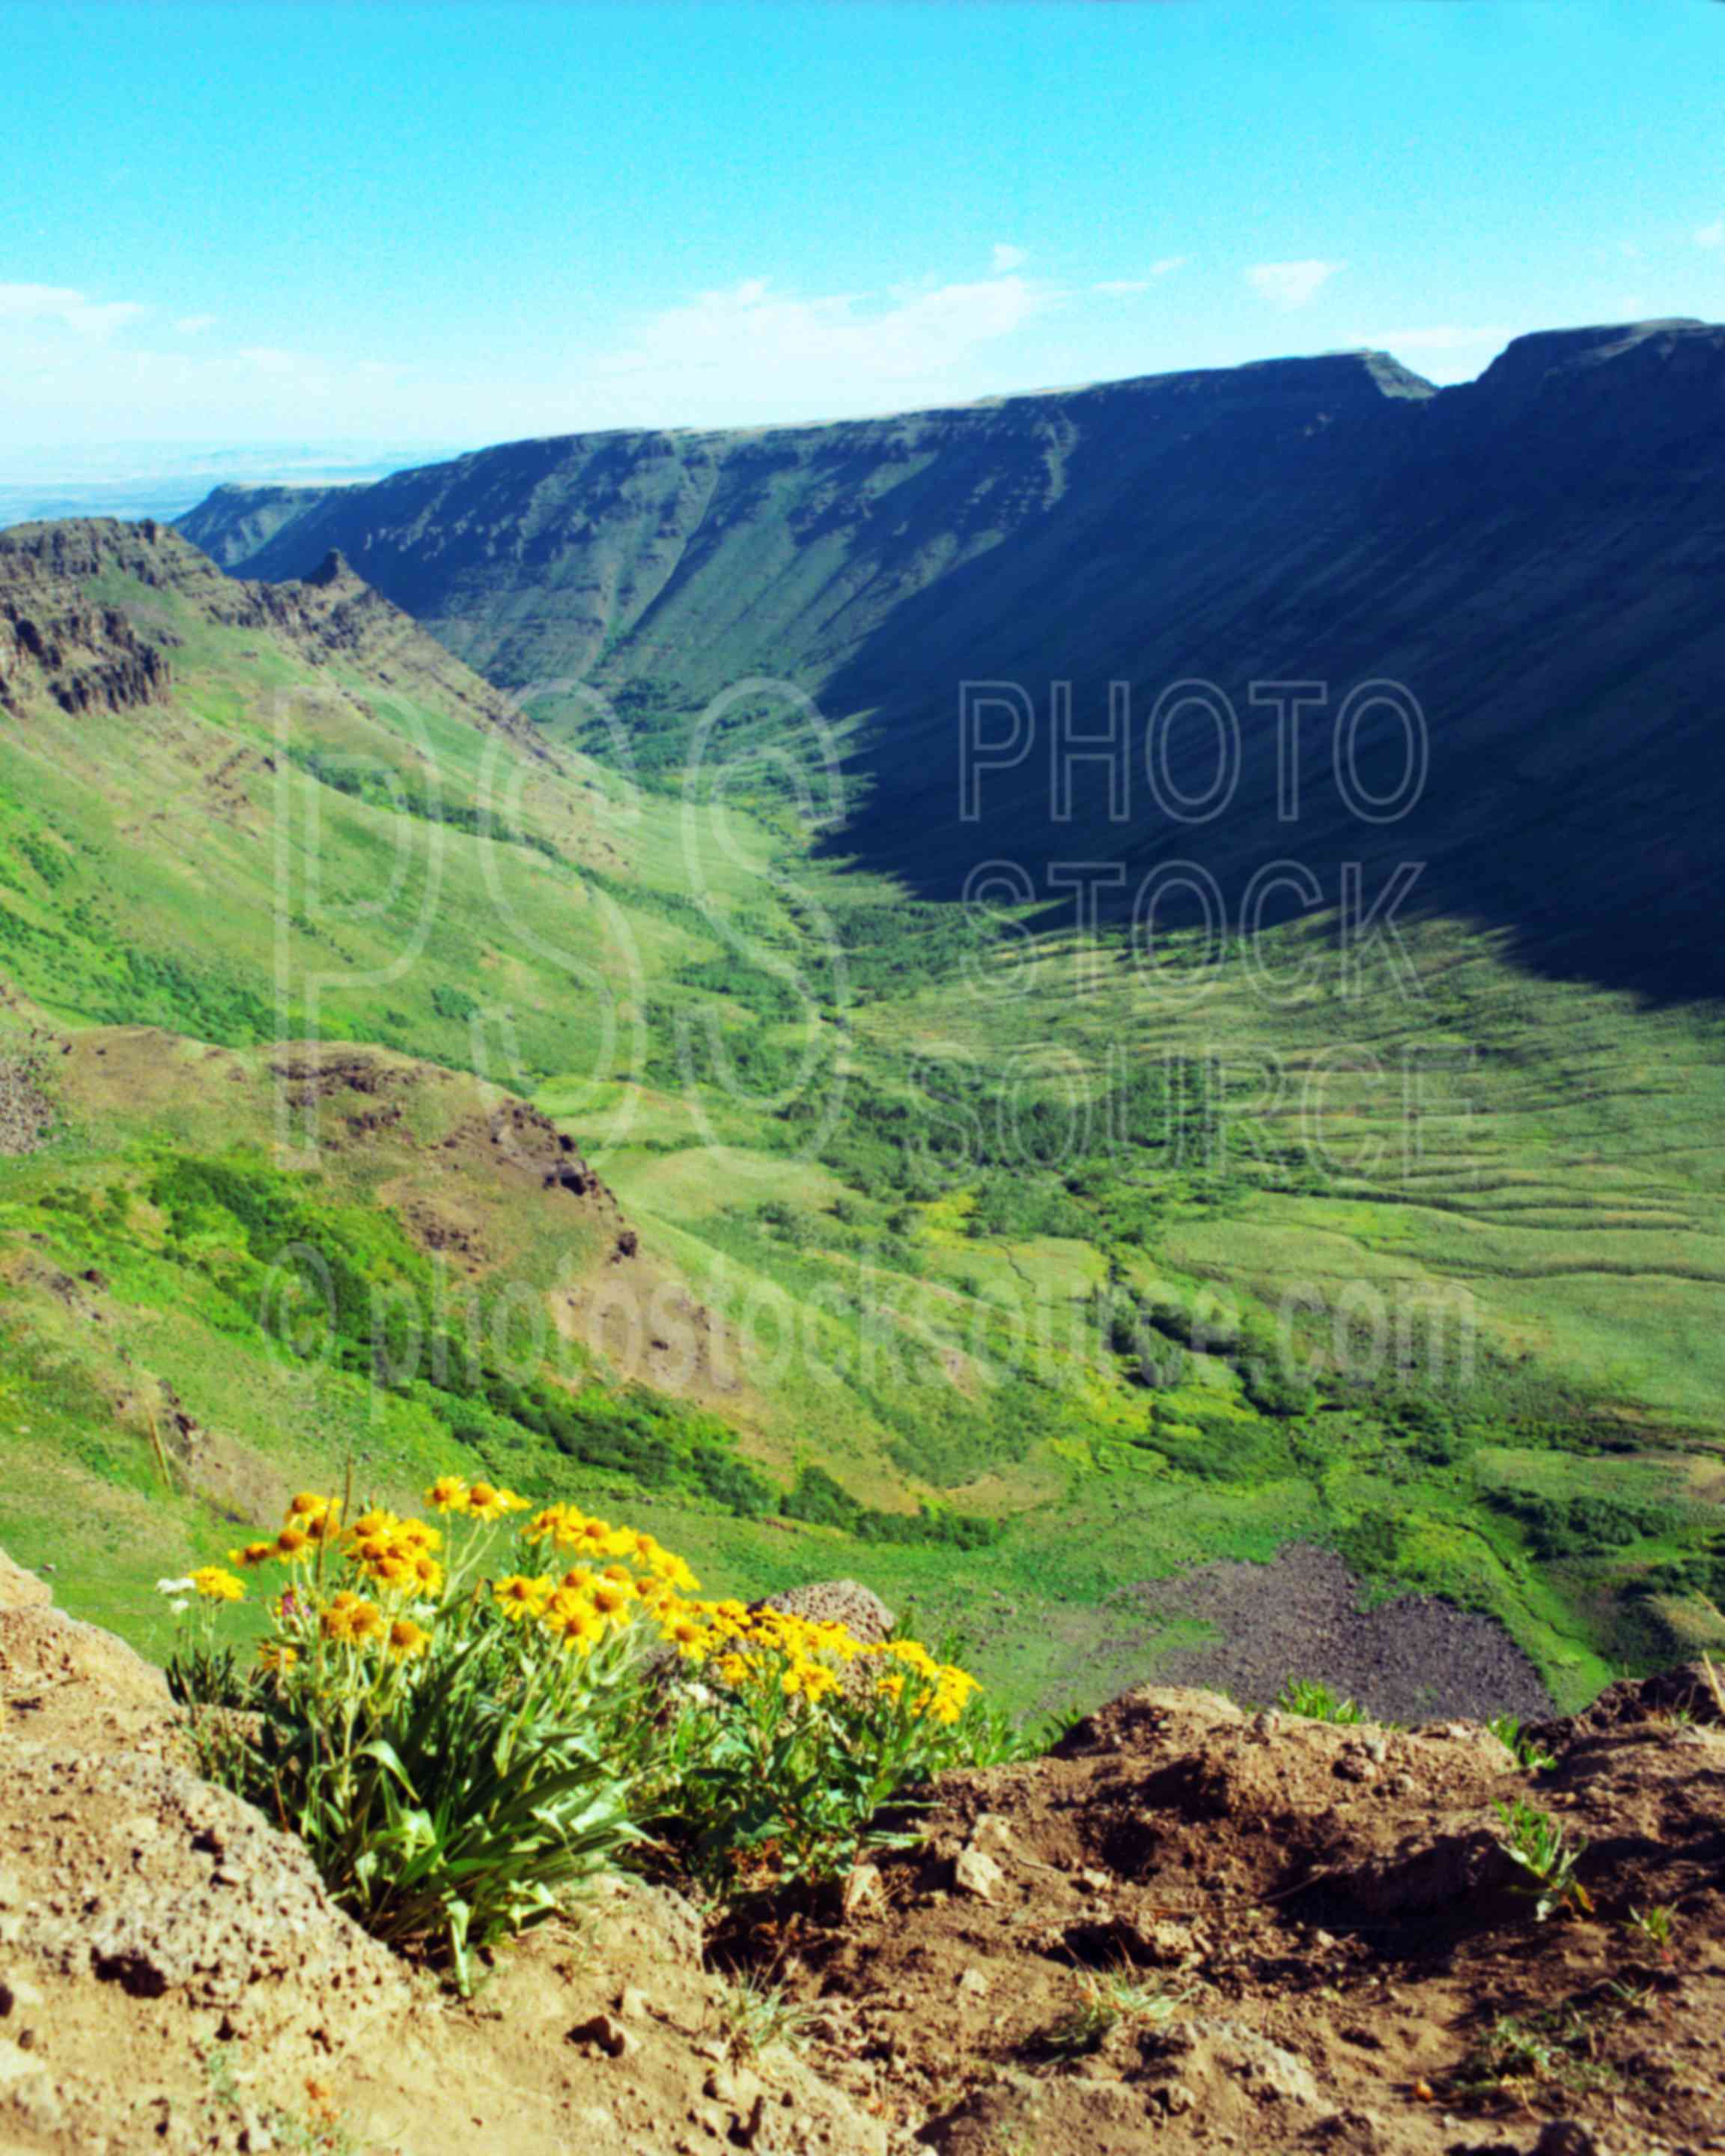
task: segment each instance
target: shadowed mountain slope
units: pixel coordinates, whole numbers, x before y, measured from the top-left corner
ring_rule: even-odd
[[[650,678],[683,696],[705,696],[752,667],[824,684],[913,597],[981,558],[998,577],[1023,548],[1111,511],[1173,458],[1193,452],[1243,483],[1301,442],[1307,466],[1332,428],[1375,433],[1389,404],[1429,397],[1430,387],[1383,355],[1363,354],[1159,377],[872,420],[738,432],[619,432],[511,444],[357,489],[218,489],[179,527],[227,568],[273,579],[297,573],[332,545],[344,548],[369,579],[491,677],[517,685],[571,673]],[[922,670],[906,652],[893,678]]]
[[[269,578],[300,574],[331,547],[493,680],[542,686],[536,706],[552,721],[572,707],[544,685],[579,677],[616,696],[646,767],[676,761],[707,698],[747,675],[785,676],[849,721],[852,815],[834,844],[935,896],[954,896],[976,860],[1004,855],[1039,870],[1050,858],[1123,860],[1130,888],[1156,860],[1197,855],[1235,913],[1254,870],[1290,855],[1310,865],[1332,906],[1341,860],[1361,860],[1370,893],[1404,860],[1424,864],[1410,907],[1508,927],[1528,963],[1657,993],[1712,994],[1725,985],[1712,947],[1725,767],[1713,752],[1712,686],[1725,660],[1725,328],[1667,322],[1538,334],[1517,340],[1476,382],[1437,392],[1384,354],[1358,353],[1161,377],[876,421],[734,434],[614,434],[521,443],[326,495],[219,489],[181,527],[229,568]],[[1387,676],[1413,692],[1430,732],[1430,775],[1414,807],[1390,823],[1363,820],[1334,780],[1335,715],[1356,683]],[[1217,685],[1240,716],[1240,771],[1222,814],[1196,825],[1165,814],[1146,779],[1145,726],[1160,691],[1193,676]],[[1050,813],[1049,685],[1069,680],[1078,731],[1103,727],[1110,681],[1132,684],[1128,814],[1114,821],[1101,765],[1077,768],[1070,822]],[[958,815],[958,685],[978,680],[1020,683],[1037,714],[1030,753],[985,781],[979,824]],[[1274,679],[1327,684],[1331,701],[1301,726],[1298,819],[1278,815],[1276,722],[1249,687]],[[1215,727],[1189,711],[1169,726],[1166,773],[1173,793],[1204,798],[1217,777]],[[1388,797],[1402,767],[1403,723],[1384,706],[1366,715],[1356,742],[1363,788]]]

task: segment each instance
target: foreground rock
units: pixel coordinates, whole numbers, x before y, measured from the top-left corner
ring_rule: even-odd
[[[879,1861],[871,1891],[850,1895],[850,1914],[780,1909],[736,1930],[735,1951],[757,1942],[841,2032],[823,2068],[880,2102],[915,2146],[971,2156],[1010,2149],[1097,2156],[1198,2151],[1405,2156],[1631,2156],[1725,2148],[1725,1715],[1699,1671],[1615,1689],[1604,1712],[1546,1727],[1553,1768],[1530,1777],[1491,1732],[1462,1722],[1403,1731],[1245,1712],[1216,1694],[1148,1688],[1126,1696],[1076,1727],[1053,1758],[945,1779],[918,1852]],[[1499,1803],[1531,1803],[1589,1845],[1579,1869],[1594,1911],[1539,1920],[1507,1855]],[[1631,1911],[1671,1910],[1668,1944],[1635,1927]]]
[[[162,1677],[116,1639],[54,1609],[44,1585],[0,1557],[0,2156],[132,2156],[132,2151],[317,2151],[438,2156],[455,2149],[551,2156],[578,2146],[637,2156],[741,2148],[773,2155],[885,2156],[886,2131],[788,2055],[735,2066],[726,2051],[723,1985],[703,1968],[700,1922],[681,1900],[635,1881],[597,1891],[582,1925],[524,1939],[466,2006],[372,1941],[331,1904],[300,1843],[191,1770]]]
[[[0,1559],[0,2156],[129,2156],[140,2150],[443,2156],[445,2151],[860,2156],[1675,2156],[1725,2148],[1725,1704],[1705,1668],[1614,1687],[1591,1710],[1538,1732],[1552,1764],[1530,1774],[1489,1731],[1461,1721],[1408,1730],[1313,1724],[1197,1691],[1140,1688],[1079,1724],[1047,1760],[946,1777],[925,1814],[922,1845],[860,1868],[840,1892],[792,1895],[737,1912],[713,1941],[678,1896],[627,1879],[596,1892],[581,1923],[521,1941],[466,2006],[362,1933],[330,1902],[299,1843],[192,1770],[161,1676],[112,1638],[54,1609],[44,1585]],[[1502,1805],[1520,1802],[1562,1824],[1592,1906],[1539,1920],[1506,1852]],[[741,2058],[711,1958],[783,1986],[806,2008],[807,2048]]]

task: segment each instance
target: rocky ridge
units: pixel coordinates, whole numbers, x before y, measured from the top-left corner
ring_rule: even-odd
[[[333,549],[305,578],[276,584],[228,579],[172,528],[146,519],[134,526],[107,519],[20,526],[0,533],[0,709],[18,717],[32,692],[44,692],[71,714],[96,708],[118,712],[169,701],[180,637],[168,613],[129,598],[107,603],[101,596],[105,580],[120,579],[189,602],[203,619],[223,627],[270,631],[311,665],[367,671],[382,686],[432,690],[455,714],[543,756],[542,741],[507,696],[490,687],[361,578]]]

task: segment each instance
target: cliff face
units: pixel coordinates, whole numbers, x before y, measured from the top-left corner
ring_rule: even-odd
[[[226,567],[269,579],[299,574],[330,545],[340,547],[370,580],[492,677],[516,684],[588,671],[606,651],[608,675],[646,674],[695,694],[727,684],[739,669],[769,667],[809,683],[827,678],[906,601],[971,562],[1011,550],[1080,504],[1117,506],[1159,470],[1191,467],[1215,482],[1300,486],[1332,465],[1332,434],[1374,439],[1391,410],[1428,398],[1430,387],[1382,355],[1358,355],[1160,377],[873,420],[760,431],[607,433],[506,444],[356,490],[218,489],[179,527]]]
[[[1312,865],[1333,906],[1340,862],[1358,860],[1374,891],[1403,860],[1423,864],[1414,905],[1506,928],[1528,963],[1656,992],[1692,996],[1725,988],[1714,950],[1725,763],[1715,752],[1715,685],[1725,662],[1725,327],[1670,321],[1520,338],[1475,383],[1437,392],[1382,355],[1358,354],[1163,377],[870,422],[733,434],[611,434],[516,444],[298,502],[223,489],[182,521],[184,531],[251,576],[292,577],[338,546],[368,579],[495,681],[588,681],[617,695],[632,727],[678,747],[712,694],[749,676],[787,677],[855,730],[842,850],[947,896],[982,858],[1118,861],[1122,904],[1157,860],[1197,857],[1236,911],[1255,872],[1290,855]],[[1241,767],[1224,814],[1198,825],[1168,814],[1147,782],[1144,732],[1158,692],[1194,675],[1217,685],[1240,716]],[[1386,677],[1407,685],[1425,714],[1430,773],[1406,814],[1376,822],[1337,790],[1336,719],[1355,684]],[[988,680],[1021,683],[1037,714],[1029,753],[986,780],[980,827],[960,818],[958,685]],[[1051,803],[1050,694],[1069,681],[1078,731],[1102,727],[1111,681],[1132,685],[1131,802],[1117,820],[1098,766],[1080,767],[1069,820]],[[1319,682],[1328,700],[1298,731],[1296,829],[1280,813],[1275,716],[1250,700],[1255,681]],[[1201,798],[1216,777],[1214,732],[1197,719],[1170,732],[1168,772],[1174,793]],[[1380,708],[1358,734],[1366,790],[1394,791],[1401,724]]]
[[[110,520],[76,520],[18,526],[0,534],[0,707],[17,716],[30,693],[45,690],[66,712],[118,711],[167,700],[180,635],[167,615],[136,601],[137,585],[190,603],[195,618],[219,626],[266,632],[295,657],[317,667],[337,661],[374,674],[381,683],[414,686],[474,723],[504,731],[537,752],[539,738],[507,697],[488,686],[331,552],[300,581],[247,583],[223,575],[208,557],[175,531],[148,519],[134,526]]]
[[[179,527],[226,567],[270,579],[300,576],[333,545],[368,579],[491,677],[515,684],[593,669],[702,694],[752,665],[844,691],[1031,659],[1048,668],[1133,673],[1147,643],[1224,582],[1242,620],[1270,607],[1302,613],[1344,574],[1353,611],[1368,622],[1394,594],[1397,559],[1432,544],[1435,522],[1464,510],[1476,524],[1506,511],[1549,519],[1567,551],[1607,513],[1702,506],[1725,467],[1717,421],[1725,387],[1725,329],[1691,322],[1538,334],[1516,341],[1477,382],[1438,392],[1384,354],[1359,353],[1157,377],[876,420],[740,432],[618,432],[510,444],[357,488],[218,488]],[[1218,666],[1235,654],[1199,635],[1193,653]],[[897,660],[870,640],[890,620]]]
[[[22,706],[27,681],[44,686],[64,711],[74,714],[95,707],[118,711],[162,700],[171,675],[167,654],[172,635],[141,636],[122,608],[98,603],[85,588],[100,567],[96,527],[74,524],[23,527],[0,540],[0,707],[15,714]],[[150,560],[155,542],[154,527],[141,527],[117,543],[133,559]]]

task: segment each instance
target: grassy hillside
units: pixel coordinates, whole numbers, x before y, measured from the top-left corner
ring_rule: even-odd
[[[1274,932],[1274,962],[1323,961],[1310,990],[1272,1009],[1237,966],[1204,993],[1188,946],[1146,972],[1120,937],[1091,947],[910,900],[890,880],[818,860],[783,783],[683,801],[540,736],[337,564],[300,587],[234,585],[171,534],[64,526],[0,541],[0,598],[15,631],[0,717],[0,933],[12,1098],[45,1101],[0,1164],[1,1543],[59,1568],[68,1599],[147,1638],[172,1551],[218,1551],[297,1483],[341,1473],[397,1491],[444,1460],[644,1517],[727,1589],[852,1573],[973,1635],[984,1666],[1019,1697],[1100,1697],[1185,1635],[1128,1590],[1215,1557],[1266,1557],[1294,1536],[1334,1543],[1378,1589],[1435,1588],[1500,1616],[1564,1698],[1717,1632],[1725,1570],[1717,1339],[1722,1075],[1716,1014],[1534,974],[1475,924],[1440,918],[1411,934],[1420,1002],[1377,976],[1343,998],[1323,917]]]

